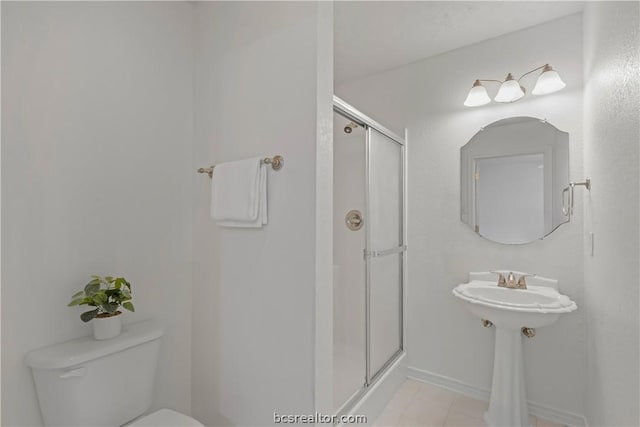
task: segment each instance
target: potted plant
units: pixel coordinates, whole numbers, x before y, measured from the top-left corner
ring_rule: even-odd
[[[94,329],[94,338],[98,340],[110,339],[119,335],[121,331],[121,307],[132,312],[136,311],[132,303],[131,288],[131,284],[123,277],[116,277],[106,276],[104,277],[93,275],[91,281],[80,291],[73,295],[68,307],[83,305],[87,305],[96,308],[82,313],[80,317],[83,322],[88,322],[95,318],[96,319],[93,323]]]

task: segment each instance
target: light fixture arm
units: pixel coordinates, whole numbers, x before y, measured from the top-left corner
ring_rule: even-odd
[[[503,81],[492,79],[476,79],[477,82],[496,82],[502,84],[503,82]]]
[[[517,81],[519,82],[522,78],[532,73],[541,69],[544,69],[544,71],[552,70],[551,66],[548,65],[550,64],[545,64],[525,73],[521,76],[519,77]]]

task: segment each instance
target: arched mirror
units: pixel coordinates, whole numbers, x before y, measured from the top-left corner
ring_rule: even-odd
[[[469,142],[461,148],[461,220],[482,237],[496,242],[508,244],[521,244],[544,238],[562,224],[569,221],[568,195],[567,190],[569,183],[569,134],[559,130],[544,120],[530,117],[514,117],[497,121],[483,128],[473,136]]]

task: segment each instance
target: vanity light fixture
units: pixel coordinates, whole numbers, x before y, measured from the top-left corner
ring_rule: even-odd
[[[534,88],[532,92],[533,95],[541,95],[553,93],[563,89],[566,85],[562,80],[557,72],[549,65],[545,64],[543,68],[543,71],[539,77]]]
[[[484,105],[491,101],[484,86],[480,82],[480,80],[476,80],[473,85],[472,89],[470,90],[468,95],[464,103],[465,106],[472,107]]]
[[[526,90],[520,83],[521,79],[530,74],[538,70],[543,69],[531,93],[534,95],[543,95],[553,93],[563,89],[566,85],[562,80],[559,75],[548,63],[525,73],[516,80],[510,72],[504,81],[489,79],[476,79],[464,103],[465,106],[472,107],[484,105],[490,102],[490,99],[485,88],[481,82],[495,82],[500,83],[500,87],[494,100],[497,102],[506,103],[514,102],[522,98],[525,94]]]
[[[525,89],[520,86],[519,81],[520,80],[516,81],[511,73],[508,74],[504,82],[502,83],[496,96],[494,99],[497,102],[507,103],[514,102],[518,100],[523,97],[525,93]]]

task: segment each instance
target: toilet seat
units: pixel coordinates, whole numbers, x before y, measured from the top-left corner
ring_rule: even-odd
[[[127,425],[127,427],[205,427],[200,422],[184,414],[168,409],[161,409],[138,419],[132,423]]]

